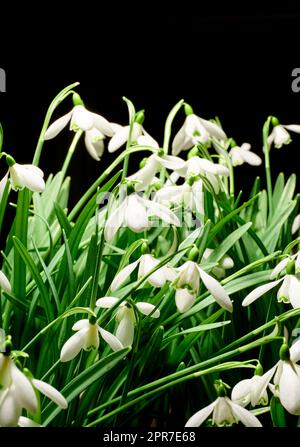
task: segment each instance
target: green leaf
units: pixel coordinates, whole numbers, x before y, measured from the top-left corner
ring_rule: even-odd
[[[270,403],[270,411],[273,424],[274,427],[286,427],[285,413],[284,409],[281,404],[279,398],[275,396],[273,396]]]

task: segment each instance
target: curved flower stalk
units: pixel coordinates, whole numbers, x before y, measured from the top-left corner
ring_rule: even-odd
[[[300,262],[300,252],[296,253],[296,254],[286,258],[279,263],[271,273],[270,279],[272,279],[286,269],[286,274],[281,278],[258,287],[248,294],[245,298],[242,303],[243,306],[247,306],[251,304],[266,293],[282,282],[282,284],[278,291],[277,296],[278,302],[290,303],[293,308],[300,308],[300,282],[295,273],[299,270]]]
[[[267,140],[269,145],[273,143],[276,148],[280,148],[284,145],[285,145],[289,144],[292,140],[290,135],[288,131],[291,131],[300,134],[300,125],[290,124],[292,125],[284,125],[280,124],[278,119],[276,117],[272,117],[271,121],[273,125],[273,127],[272,131]]]
[[[131,193],[109,216],[106,222],[104,230],[104,236],[107,241],[111,241],[120,227],[127,227],[137,233],[142,231],[151,227],[152,223],[149,219],[150,216],[155,216],[161,219],[166,224],[180,226],[180,221],[174,213],[166,207],[140,196],[136,193]]]
[[[99,334],[106,343],[110,346],[113,351],[117,351],[123,347],[119,340],[112,334],[99,326],[95,322],[91,322],[87,319],[83,319],[78,321],[73,325],[72,330],[77,332],[67,340],[63,346],[61,350],[60,358],[61,362],[66,362],[71,360],[76,357],[81,350],[89,351],[96,350],[99,348],[100,341]]]
[[[36,394],[36,390],[40,392],[53,401],[57,405],[63,409],[66,409],[68,405],[66,400],[59,391],[56,390],[53,386],[32,377],[28,371],[28,377],[17,367],[9,355],[0,354],[0,427],[8,427],[17,426],[20,422],[22,409],[26,409],[29,413],[34,415],[37,411],[38,407],[38,402]]]
[[[212,413],[212,424],[220,427],[227,426],[232,426],[232,425],[240,422],[247,427],[262,427],[262,425],[256,416],[242,406],[234,402],[226,396],[225,383],[217,387],[219,397],[211,404],[197,412],[189,419],[185,425],[187,427],[197,427],[203,424]]]
[[[253,166],[258,166],[262,163],[262,159],[256,154],[252,152],[251,151],[251,145],[248,143],[244,143],[240,146],[234,145],[229,152],[232,161],[232,165],[235,166],[242,165],[244,162]]]
[[[12,289],[11,285],[8,279],[5,274],[1,271],[0,272],[0,289],[1,289],[8,293],[11,293]]]
[[[74,108],[65,115],[55,121],[50,125],[45,134],[44,139],[49,140],[55,138],[67,125],[70,120],[70,130],[76,131],[81,130],[85,132],[85,145],[88,152],[95,160],[99,161],[103,153],[104,147],[104,143],[103,141],[105,137],[112,137],[114,134],[114,130],[112,126],[105,118],[98,114],[88,111],[84,106],[78,94],[73,95]]]
[[[138,274],[137,272],[138,279],[146,275],[160,263],[160,260],[156,259],[150,253],[145,253],[136,261],[129,264],[120,271],[115,277],[111,285],[111,290],[114,291],[121,287],[129,278],[131,273],[138,267]],[[154,287],[160,288],[164,286],[167,281],[173,281],[176,275],[175,269],[168,265],[164,265],[158,269],[147,278],[147,281]]]
[[[207,178],[207,179],[211,184],[216,194],[218,194],[220,190],[220,185],[219,176],[229,176],[229,169],[225,166],[220,164],[216,164],[207,159],[201,158],[197,156],[193,156],[187,160],[182,168],[176,169],[177,173],[188,181],[192,177],[200,175]]]
[[[132,305],[124,300],[119,306],[116,316],[117,325],[116,336],[118,340],[119,340],[123,347],[132,346],[134,338],[134,331],[136,323],[136,317],[134,309]],[[145,302],[138,302],[134,304],[134,305],[140,313],[147,316],[149,315],[153,318],[159,318],[160,312],[155,306],[149,303]],[[100,308],[110,308],[114,306],[119,300],[119,298],[113,297],[104,297],[97,300],[96,306]]]
[[[175,297],[176,305],[179,312],[183,313],[190,309],[194,304],[197,296],[198,296],[200,287],[200,281],[202,281],[204,285],[214,298],[219,305],[228,311],[232,313],[232,302],[228,295],[218,281],[207,273],[194,261],[188,260],[181,266],[177,268],[177,276],[172,284],[176,290]]]
[[[226,275],[226,270],[230,269],[234,267],[234,262],[232,258],[226,254],[219,260],[217,265],[213,267],[211,271],[216,278],[221,279],[225,277]],[[207,260],[213,253],[215,249],[207,248],[206,248],[203,254],[203,260]]]
[[[194,114],[191,107],[185,108],[187,115],[183,125],[177,133],[174,138],[172,145],[172,151],[173,155],[177,155],[183,150],[187,150],[200,143],[204,144],[208,142],[213,138],[220,140],[226,141],[227,137],[225,133],[220,126],[213,122],[204,119]]]
[[[142,191],[152,184],[155,178],[156,173],[160,171],[162,167],[173,170],[179,169],[183,167],[185,163],[183,160],[178,157],[162,154],[155,152],[145,161],[145,165],[139,170],[134,174],[126,178],[129,181],[136,182],[134,186],[135,191]]]

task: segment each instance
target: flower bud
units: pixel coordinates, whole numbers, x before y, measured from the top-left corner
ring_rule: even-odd
[[[288,345],[284,343],[281,347],[279,352],[280,360],[285,361],[289,361],[290,359],[290,351]]]

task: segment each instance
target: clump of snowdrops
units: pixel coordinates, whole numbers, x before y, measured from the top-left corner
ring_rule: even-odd
[[[117,124],[87,109],[73,84],[60,92],[49,107],[31,164],[20,165],[0,138],[1,169],[7,171],[0,183],[0,228],[7,236],[2,252],[0,311],[1,342],[0,365],[0,426],[123,426],[156,427],[242,424],[246,426],[297,426],[300,414],[300,340],[299,226],[299,197],[295,193],[296,175],[287,179],[281,173],[276,180],[271,177],[270,156],[273,150],[289,143],[291,139],[289,131],[300,133],[299,125],[282,126],[276,117],[269,116],[263,127],[263,149],[252,152],[249,143],[238,144],[225,133],[218,118],[207,120],[197,116],[190,105],[181,100],[175,105],[166,119],[163,142],[158,142],[146,131],[144,110],[136,111],[130,100],[123,98],[129,110],[128,124]],[[83,137],[88,152],[99,166],[99,175],[71,210],[68,205],[72,154]],[[63,164],[55,174],[44,173],[38,166],[43,151],[47,151],[47,141],[68,130],[72,139]],[[241,194],[235,191],[234,173],[242,163],[259,166],[264,159],[266,179],[255,178],[252,190]],[[57,119],[60,103],[73,99],[70,113]],[[109,167],[105,162],[105,151],[117,154]],[[11,226],[6,212],[9,207],[15,212]],[[175,129],[174,117],[182,126]],[[139,169],[133,169],[138,158],[140,163]]]

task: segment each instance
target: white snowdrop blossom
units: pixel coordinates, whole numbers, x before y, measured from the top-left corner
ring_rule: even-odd
[[[228,295],[218,281],[203,270],[196,262],[188,260],[181,266],[177,268],[177,276],[172,284],[176,290],[175,297],[176,305],[179,312],[183,313],[190,309],[194,304],[200,288],[200,281],[202,281],[207,290],[210,292],[219,305],[230,312],[232,312],[232,302]]]
[[[251,406],[264,405],[268,405],[268,395],[267,391],[268,385],[271,379],[275,372],[271,370],[262,375],[255,374],[252,378],[242,380],[235,385],[232,390],[231,397],[232,401],[244,407],[246,407],[251,402]]]
[[[171,225],[180,226],[180,221],[174,213],[166,207],[155,202],[140,196],[136,193],[132,193],[125,198],[121,204],[114,209],[109,216],[106,222],[104,230],[105,240],[111,241],[120,227],[127,227],[137,233],[145,230],[151,227],[152,223],[149,219],[150,216],[155,216],[162,220],[165,223]]]
[[[280,148],[284,145],[285,145],[289,144],[292,140],[290,135],[288,131],[291,131],[300,134],[300,125],[294,125],[296,124],[289,125],[285,125],[279,124],[278,120],[277,119],[275,120],[276,124],[273,128],[271,133],[268,138],[268,143],[270,146],[273,142],[276,148]]]
[[[116,151],[128,141],[130,132],[130,125],[123,126],[116,123],[110,123],[114,131],[114,134],[110,141],[108,145],[108,151],[112,153]],[[134,122],[132,127],[131,140],[139,145],[144,146],[148,146],[157,149],[159,146],[155,139],[151,137],[140,123]]]
[[[44,174],[42,170],[36,166],[29,164],[21,164],[11,161],[10,163],[8,172],[0,182],[0,201],[5,187],[8,180],[10,181],[10,184],[13,190],[17,191],[22,189],[25,187],[34,192],[43,192],[45,188],[45,183],[43,178]]]
[[[227,426],[231,426],[236,423],[240,422],[247,427],[262,427],[262,425],[256,416],[255,416],[249,411],[244,408],[231,400],[227,397],[218,397],[215,401],[206,407],[197,412],[189,419],[185,425],[187,427],[197,427],[203,424],[212,413],[212,424],[220,427]]]
[[[8,293],[11,293],[12,290],[11,285],[8,279],[5,274],[1,271],[0,272],[0,289],[1,289]]]
[[[98,114],[89,111],[82,105],[76,105],[71,111],[51,124],[47,130],[44,137],[45,140],[49,140],[54,138],[64,129],[70,120],[70,130],[76,131],[81,130],[85,132],[85,146],[89,153],[95,160],[99,161],[104,149],[104,143],[103,141],[106,136],[111,138],[114,134],[114,130],[113,127],[105,118]]]
[[[136,323],[136,317],[135,312],[133,306],[125,301],[123,301],[119,306],[117,311],[116,318],[117,323],[116,336],[121,343],[124,347],[132,346],[134,338],[134,331]],[[138,311],[142,314],[147,316],[149,315],[153,318],[159,318],[160,312],[155,306],[149,303],[145,302],[136,302],[135,305]],[[104,297],[97,300],[96,306],[102,308],[110,308],[114,306],[119,300],[119,298],[113,297]]]
[[[25,375],[15,364],[11,358],[7,355],[0,353],[0,427],[13,427],[19,424],[22,412],[22,409],[26,409],[30,414],[35,414],[38,408],[38,402],[35,390],[37,390],[53,401],[57,405],[63,409],[66,409],[68,405],[66,400],[59,391],[58,391],[51,385],[44,382]]]
[[[226,141],[227,137],[224,131],[216,124],[210,121],[204,119],[192,113],[186,117],[183,125],[175,136],[172,145],[172,151],[173,155],[177,155],[183,150],[187,150],[200,143],[205,144],[213,138],[220,140]]]
[[[180,168],[175,170],[178,174],[188,180],[192,177],[200,175],[207,178],[207,179],[211,184],[216,194],[218,194],[220,187],[220,181],[219,176],[229,176],[229,170],[226,166],[219,164],[214,163],[207,159],[196,156],[193,156],[185,162],[184,166]]]
[[[216,276],[219,279],[225,278],[226,274],[226,270],[230,269],[234,267],[234,263],[233,259],[229,256],[225,254],[218,262],[216,266],[213,267],[211,271],[215,277]],[[206,248],[203,254],[203,260],[207,261],[212,254],[213,254],[214,250],[210,248]]]
[[[153,183],[156,173],[160,171],[164,166],[164,168],[173,170],[182,168],[185,163],[183,160],[178,157],[163,154],[153,153],[146,161],[145,166],[143,167],[134,174],[128,177],[127,180],[132,181],[137,183],[134,185],[135,191],[141,191],[145,189]]]
[[[251,145],[248,143],[244,143],[240,146],[236,146],[232,147],[229,153],[230,156],[232,161],[232,165],[235,166],[242,165],[243,163],[247,163],[253,166],[259,166],[262,162],[261,158],[256,154],[252,152],[251,151]]]
[[[78,321],[73,325],[72,330],[77,332],[69,338],[63,346],[61,350],[60,357],[61,362],[66,362],[71,360],[76,357],[81,350],[90,351],[98,349],[100,343],[99,334],[110,347],[114,351],[124,348],[120,342],[114,335],[109,332],[105,330],[95,323],[96,324],[91,324],[88,319],[83,319]]]
[[[277,294],[277,298],[278,302],[290,303],[293,308],[300,308],[300,281],[295,273],[300,269],[300,251],[294,255],[285,258],[275,267],[270,276],[270,279],[273,279],[285,269],[288,270],[284,276],[276,280],[260,286],[256,288],[246,296],[242,303],[243,306],[247,306],[251,304],[256,300],[282,282]]]
[[[138,279],[146,275],[160,263],[160,261],[151,255],[146,253],[141,256],[138,260],[134,262],[129,264],[120,271],[115,277],[111,285],[111,290],[114,291],[117,289],[129,279],[131,273],[138,267]],[[175,269],[168,265],[164,265],[158,269],[147,278],[147,281],[154,287],[160,288],[164,286],[167,281],[171,281],[176,277]]]

